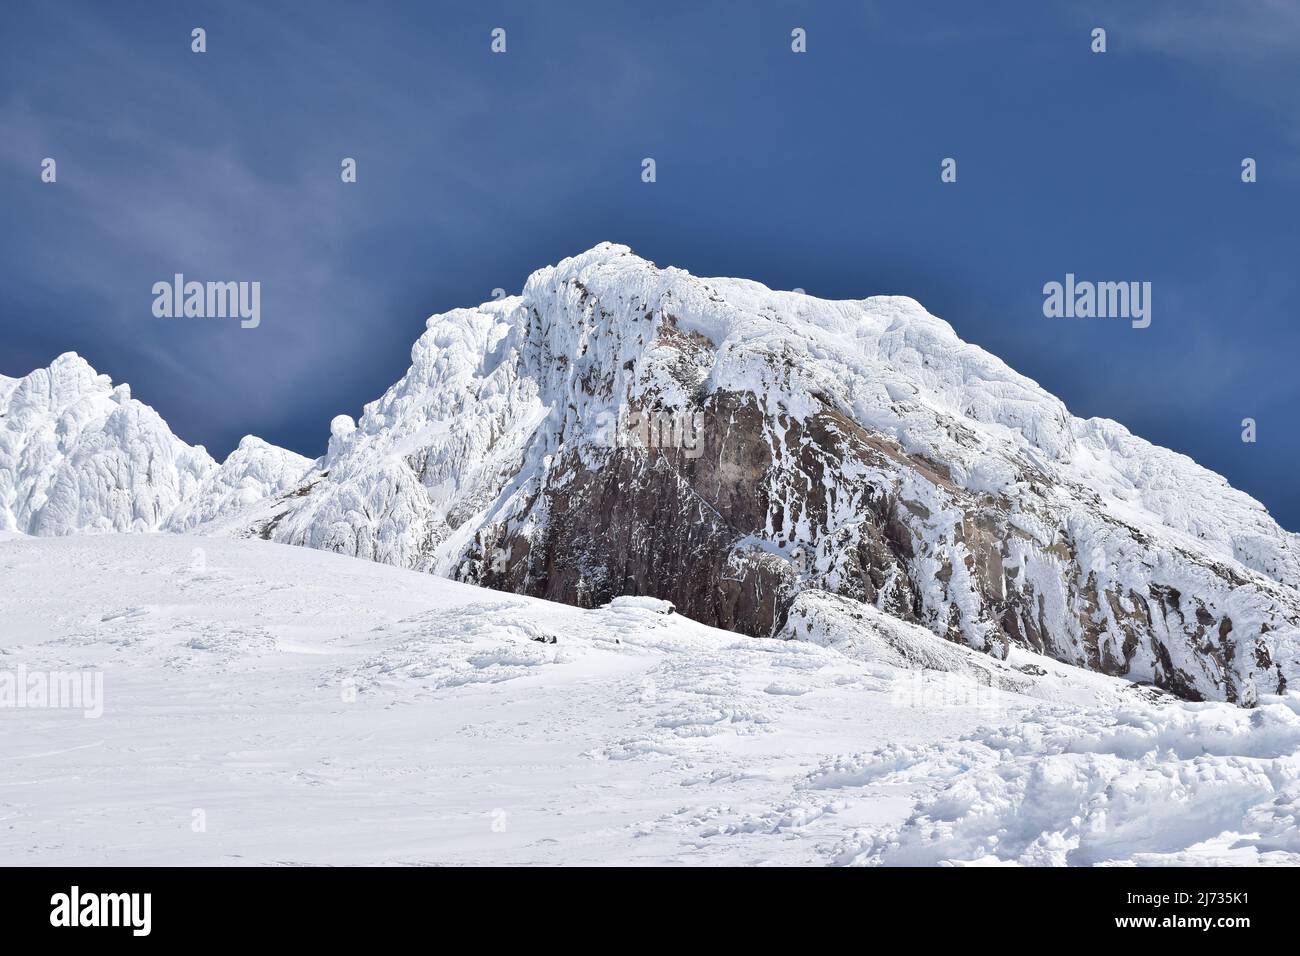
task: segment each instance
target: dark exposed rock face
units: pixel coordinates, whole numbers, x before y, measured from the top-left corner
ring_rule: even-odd
[[[1203,699],[1195,677],[1178,668],[1159,632],[1186,635],[1219,673],[1230,673],[1235,648],[1230,617],[1219,617],[1193,598],[1186,602],[1177,590],[1153,585],[1147,595],[1098,591],[1096,579],[1069,566],[1064,584],[1077,598],[1074,620],[1083,639],[1077,648],[1046,620],[1041,594],[1018,584],[1016,569],[1003,566],[1009,539],[1021,538],[997,503],[962,494],[927,464],[916,462],[828,412],[785,432],[798,450],[795,469],[783,474],[775,464],[752,400],[727,394],[708,403],[705,434],[717,437],[718,453],[690,459],[679,449],[616,449],[597,471],[572,458],[561,462],[545,495],[546,533],[539,542],[499,528],[489,550],[511,555],[505,564],[475,563],[464,577],[489,587],[590,607],[628,593],[667,599],[695,620],[756,636],[771,636],[784,625],[787,608],[803,587],[814,586],[873,604],[900,619],[928,624],[953,641],[963,642],[960,608],[949,603],[947,618],[926,613],[912,581],[914,557],[929,549],[911,525],[931,517],[923,505],[903,500],[885,484],[844,490],[845,459],[877,468],[910,467],[927,476],[965,506],[952,543],[965,548],[962,564],[981,600],[981,617],[996,624],[988,649],[997,654],[1013,643],[1114,676],[1124,676],[1145,637],[1157,658],[1156,684],[1190,700]],[[766,540],[769,512],[787,508],[813,531],[807,540]],[[1264,640],[1254,643],[1254,671],[1275,684],[1265,692],[1282,692],[1286,684]],[[837,505],[830,487],[850,496],[860,522],[851,530],[833,528],[827,514]],[[1098,619],[1101,599],[1107,601],[1121,630],[1117,642]],[[829,556],[833,575],[811,572],[809,554]],[[1045,550],[1067,560],[1074,556],[1064,537]],[[954,570],[944,561],[933,579],[947,585]],[[1229,680],[1222,685],[1225,700],[1238,701],[1238,686]]]
[[[771,456],[760,440],[759,417],[751,401],[727,395],[710,401],[704,417],[706,435],[727,419],[729,438],[717,456],[688,457],[682,449],[612,449],[600,469],[588,468],[574,455],[562,459],[546,492],[547,533],[539,543],[517,535],[492,541],[492,549],[508,551],[512,559],[501,568],[486,567],[475,578],[488,586],[586,606],[601,605],[623,594],[643,594],[669,600],[690,618],[747,634],[770,636],[780,622],[794,589],[796,575],[789,560],[736,548],[737,541],[762,532],[768,505],[763,487]]]

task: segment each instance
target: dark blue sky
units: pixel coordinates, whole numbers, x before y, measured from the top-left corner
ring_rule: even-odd
[[[401,375],[428,314],[489,299],[494,286],[517,292],[529,272],[606,239],[627,244],[646,257],[703,275],[737,275],[834,299],[905,293],[1064,399],[1075,414],[1116,418],[1144,437],[1189,454],[1262,500],[1286,527],[1300,528],[1299,380],[1300,4],[1279,0],[1224,3],[628,2],[114,2],[7,4],[0,27],[0,373],[19,376],[73,349],[159,410],[181,437],[223,456],[247,432],[314,456],[323,452],[332,415],[353,414]],[[153,318],[151,286],[178,271],[192,278],[262,282],[262,326]],[[1153,325],[1043,318],[1041,286],[1070,272],[1092,280],[1149,280],[1153,285]],[[359,183],[340,183],[341,157],[358,159]],[[939,161],[958,159],[958,183],[939,183]],[[1092,27],[1108,29],[1108,53],[1089,52]],[[1258,160],[1260,182],[1241,184],[1242,157]],[[39,182],[43,157],[57,158],[58,184]],[[1241,443],[1241,419],[1259,421],[1259,443]],[[190,53],[192,27],[207,29],[208,53]],[[790,52],[790,30],[807,29],[808,54]],[[490,53],[489,32],[507,29],[508,53]],[[657,159],[658,183],[639,181],[644,156]]]

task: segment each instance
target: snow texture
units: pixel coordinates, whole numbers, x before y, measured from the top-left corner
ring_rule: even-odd
[[[156,531],[179,505],[194,497],[217,465],[202,447],[191,447],[178,440],[153,409],[131,398],[129,385],[113,386],[108,376],[99,375],[75,352],[59,356],[48,369],[39,369],[21,379],[0,383],[0,529],[39,535],[63,535],[82,531]]]
[[[43,538],[0,532],[0,671],[102,673],[102,716],[88,720],[76,709],[0,707],[0,862],[32,865],[513,864],[1089,865],[1300,864],[1300,695],[1265,696],[1252,711],[1223,703],[1191,703],[1015,648],[1000,662],[832,595],[804,592],[786,640],[758,640],[707,627],[642,600],[582,610],[317,551],[222,537],[111,534]],[[1020,690],[993,687],[976,668],[1018,678]]]

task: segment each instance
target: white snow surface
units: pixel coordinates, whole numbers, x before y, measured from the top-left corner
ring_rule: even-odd
[[[785,640],[750,639],[709,628],[639,600],[584,611],[332,554],[253,540],[155,534],[36,537],[0,532],[0,673],[92,670],[103,674],[103,716],[90,720],[75,710],[0,707],[0,864],[802,864],[1300,864],[1300,695],[1265,696],[1252,711],[1218,703],[1192,704],[1016,649],[998,662],[844,600],[812,591],[801,594]],[[1021,689],[997,688],[972,668],[994,669]]]

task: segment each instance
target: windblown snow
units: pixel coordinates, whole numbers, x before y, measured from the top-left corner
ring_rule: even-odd
[[[220,537],[112,534],[39,538],[0,532],[0,820],[0,862],[7,864],[829,864],[1298,864],[1300,856],[1300,694],[1263,695],[1254,709],[1186,701],[1015,648],[999,661],[853,601],[811,589],[800,594],[781,639],[757,640],[693,623],[664,602],[639,596],[583,610],[318,551]],[[89,719],[75,707],[12,706],[18,668],[25,675],[102,673],[101,717]]]

